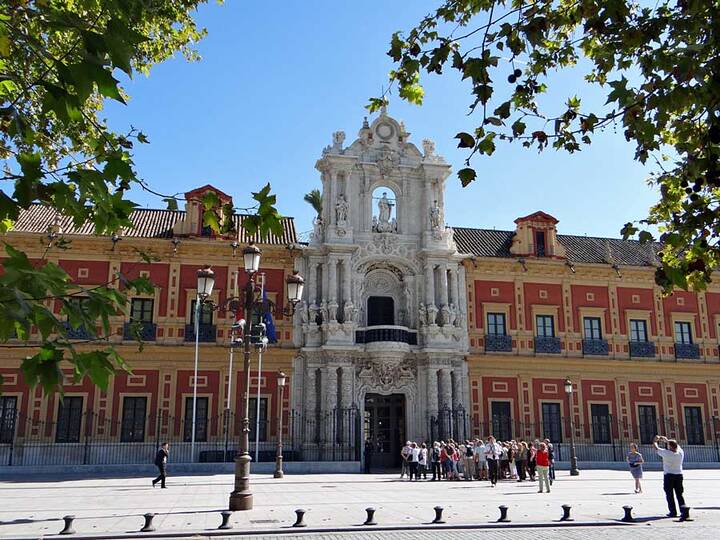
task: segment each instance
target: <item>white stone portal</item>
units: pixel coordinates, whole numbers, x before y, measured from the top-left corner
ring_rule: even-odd
[[[298,305],[295,320],[295,343],[302,349],[296,363],[297,385],[293,399],[308,421],[325,419],[334,409],[355,408],[362,419],[362,437],[385,451],[401,442],[399,438],[429,440],[434,436],[448,437],[438,419],[446,411],[468,406],[466,354],[468,349],[465,277],[462,260],[466,257],[458,253],[451,230],[444,225],[444,187],[451,167],[436,153],[432,141],[423,141],[424,153],[408,141],[409,135],[404,126],[383,112],[370,125],[365,119],[355,142],[344,148],[345,133],[337,131],[315,167],[322,173],[323,213],[315,222],[312,238],[295,263],[308,277],[304,300]],[[366,411],[367,396],[393,396],[383,401],[405,409],[397,414],[391,431],[379,433],[372,426],[374,411]],[[318,441],[319,429],[311,435]],[[328,433],[331,441],[337,434]]]

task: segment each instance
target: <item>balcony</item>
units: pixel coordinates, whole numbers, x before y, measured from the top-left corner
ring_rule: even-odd
[[[494,334],[485,334],[485,352],[512,352],[512,337],[508,335]]]
[[[647,341],[643,342],[639,341],[630,341],[629,344],[630,357],[641,358],[654,358],[656,354],[655,343]]]
[[[548,354],[561,354],[561,342],[560,338],[556,337],[542,337],[536,336],[534,339],[534,349],[535,353]]]
[[[356,344],[366,344],[378,342],[395,342],[402,343],[413,346],[417,345],[417,331],[408,329],[409,328],[398,326],[376,326],[364,329],[356,330],[355,335],[355,340]]]
[[[68,339],[75,340],[88,340],[95,339],[95,336],[90,332],[83,326],[77,328],[73,328],[67,320],[63,325],[67,333]]]
[[[691,343],[675,343],[675,355],[676,359],[700,359],[700,354],[699,345]]]
[[[607,340],[601,339],[583,339],[582,342],[583,355],[606,356],[609,354],[609,348]]]
[[[198,341],[202,343],[215,343],[217,334],[216,331],[216,325],[206,324],[200,324],[199,329]],[[185,327],[184,338],[186,342],[195,342],[195,328],[194,324],[186,324]]]
[[[136,338],[135,329],[137,328],[140,337],[142,341],[156,341],[157,324],[150,322],[125,322],[123,329],[123,340],[135,340]]]

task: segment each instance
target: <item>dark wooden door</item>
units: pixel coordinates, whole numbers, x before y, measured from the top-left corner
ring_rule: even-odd
[[[365,450],[371,452],[370,459],[371,471],[400,467],[400,452],[405,442],[405,396],[401,394],[394,394],[387,396],[375,394],[367,394],[365,400],[364,430],[366,443]]]

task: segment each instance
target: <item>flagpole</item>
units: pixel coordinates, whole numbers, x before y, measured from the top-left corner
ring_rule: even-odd
[[[262,366],[262,347],[258,353],[258,370],[256,398],[256,418],[255,441],[255,459],[256,463],[259,462],[259,434],[260,412],[260,390]],[[263,308],[265,303],[265,273],[260,273],[261,295],[263,302]]]

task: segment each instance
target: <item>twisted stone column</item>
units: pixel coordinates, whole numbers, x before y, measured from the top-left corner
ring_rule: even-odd
[[[324,370],[325,378],[322,388],[322,395],[324,395],[325,406],[322,421],[326,423],[325,430],[326,435],[325,440],[326,444],[331,444],[335,442],[336,424],[336,419],[337,407],[338,387],[337,370],[337,366],[329,366]]]
[[[317,402],[316,398],[317,394],[317,380],[315,368],[306,368],[304,374],[304,415],[303,420],[305,427],[305,432],[304,437],[306,442],[313,442],[317,433]]]
[[[452,392],[451,369],[447,368],[443,368],[439,370],[439,405],[441,409],[452,408]]]

